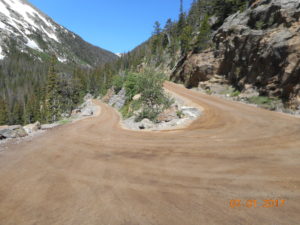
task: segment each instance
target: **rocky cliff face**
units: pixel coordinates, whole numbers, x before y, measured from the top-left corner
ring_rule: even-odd
[[[116,55],[103,49],[94,46],[82,40],[79,36],[54,22],[53,20],[38,10],[25,0],[0,0],[0,60],[4,59],[14,52],[17,51],[28,54],[32,58],[42,61],[45,56],[55,54],[58,60],[63,63],[73,63],[83,65],[92,66],[111,61],[118,58]]]
[[[175,68],[171,76],[172,80],[184,82],[187,87],[196,87],[200,81],[208,80],[216,73],[225,77],[234,86],[241,91],[251,84],[262,95],[274,96],[282,99],[292,108],[300,107],[300,4],[299,0],[252,0],[248,9],[243,12],[236,13],[227,18],[223,25],[217,30],[213,36],[213,41],[216,46],[215,50],[208,56],[208,52],[197,54],[190,54],[181,62]]]
[[[291,107],[295,107],[300,104],[300,20],[300,4],[299,0],[262,0],[253,2],[249,9],[242,13],[235,14],[229,17],[215,35],[214,40],[223,59],[218,70],[218,73],[226,76],[233,85],[240,89],[244,89],[246,84],[251,84],[258,88],[260,94],[279,97],[283,99],[289,103]]]
[[[182,57],[174,68],[170,77],[172,81],[179,83],[183,83],[186,87],[190,88],[193,87],[197,87],[200,82],[206,81],[212,78],[214,74],[216,74],[219,67],[220,61],[215,55],[215,52],[211,50],[206,51],[198,54],[191,53],[186,56]]]

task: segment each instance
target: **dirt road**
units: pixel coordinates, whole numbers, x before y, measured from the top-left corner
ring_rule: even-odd
[[[9,146],[7,150],[0,152],[0,225],[295,225],[300,224],[300,119],[289,116],[260,109],[239,103],[227,101],[195,92],[168,82],[166,88],[202,106],[205,110],[204,115],[187,128],[175,131],[151,132],[137,132],[120,129],[119,116],[113,109],[101,103],[102,110],[101,115],[54,129],[31,141]],[[241,200],[243,205],[246,200],[257,200],[257,208],[244,206],[231,208],[229,202],[234,199]],[[283,207],[261,208],[263,200],[278,200],[285,200]]]

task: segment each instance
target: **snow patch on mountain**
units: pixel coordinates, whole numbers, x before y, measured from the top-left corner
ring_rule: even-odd
[[[115,53],[115,55],[119,56],[117,57],[121,57],[125,54],[123,53]]]
[[[2,51],[3,51],[1,45],[0,48],[0,60],[4,59],[5,56]]]
[[[52,23],[48,21],[48,19],[32,7],[26,4],[19,0],[0,0],[0,15],[3,14],[6,18],[5,23],[6,23],[16,29],[23,36],[28,39],[29,39],[27,35],[31,35],[33,31],[42,30],[47,37],[52,39],[57,42],[60,42],[56,34],[56,27]],[[2,23],[0,26],[0,28],[11,32],[11,29],[9,29]]]
[[[1,1],[0,2],[0,12],[5,15],[5,16],[10,17],[10,13],[9,10],[8,10],[6,5]]]
[[[56,41],[56,42],[60,42],[57,37],[54,33],[50,33],[46,30],[44,29],[46,28],[42,27],[41,28],[46,35],[50,38]]]
[[[0,21],[0,29],[5,29],[6,27],[6,25]]]
[[[26,45],[31,48],[39,51],[43,51],[34,40],[28,39],[28,41]]]
[[[58,61],[59,61],[63,63],[67,61],[67,59],[66,58],[58,57],[60,56],[57,57]]]

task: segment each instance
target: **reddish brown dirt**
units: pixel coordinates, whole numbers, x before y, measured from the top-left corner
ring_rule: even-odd
[[[101,115],[57,128],[33,140],[12,145],[0,153],[0,225],[187,225],[295,225],[300,223],[300,120],[293,117],[260,109],[239,103],[226,101],[218,98],[201,94],[167,82],[166,88],[202,106],[205,110],[204,115],[187,128],[175,131],[139,132],[124,130],[119,125],[120,118],[113,108],[100,103],[102,110]],[[253,208],[241,207],[233,209],[228,205],[231,199],[247,200],[252,199],[261,202],[268,199],[286,200],[285,206],[277,208]]]

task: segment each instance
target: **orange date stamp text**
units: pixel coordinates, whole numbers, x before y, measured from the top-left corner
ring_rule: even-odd
[[[277,208],[282,207],[285,205],[286,201],[284,200],[261,200],[263,201],[255,200],[240,200],[236,199],[238,200],[230,200],[230,202],[229,204],[231,208],[239,208],[243,207],[248,208]]]

